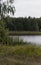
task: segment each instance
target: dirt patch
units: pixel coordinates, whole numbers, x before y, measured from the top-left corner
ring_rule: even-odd
[[[38,58],[34,57],[24,57],[18,56],[14,55],[16,56],[12,56],[0,57],[0,65],[41,65],[41,58],[36,57]]]

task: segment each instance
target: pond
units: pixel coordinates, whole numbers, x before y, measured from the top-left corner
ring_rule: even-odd
[[[36,36],[32,35],[34,36],[10,36],[14,39],[18,38],[24,41],[25,42],[29,42],[35,44],[33,43],[40,44],[41,44],[41,36],[37,35],[39,36],[34,35]]]

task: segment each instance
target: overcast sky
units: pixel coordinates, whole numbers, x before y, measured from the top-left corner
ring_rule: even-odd
[[[15,15],[13,16],[18,17],[29,17],[27,16],[36,17],[41,17],[41,0],[14,0],[14,4],[16,11],[15,10]],[[4,1],[5,1],[6,0],[4,0]]]
[[[18,17],[29,17],[27,16],[36,17],[40,17],[41,15],[41,0],[15,0],[14,4],[15,6],[16,12],[15,10],[15,15],[13,16]]]

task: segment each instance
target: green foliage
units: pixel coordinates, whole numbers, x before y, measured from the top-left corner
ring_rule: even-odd
[[[28,18],[22,18],[20,17],[20,18],[10,18],[10,17],[9,18],[8,17],[7,18],[5,18],[6,23],[7,27],[9,29],[9,31],[39,31],[41,29],[41,21],[39,21],[39,19],[36,18],[32,18],[31,17],[30,18],[28,17]],[[8,19],[8,20],[7,20]],[[38,21],[37,21],[38,20]]]
[[[2,21],[0,21],[0,44],[4,44],[9,45],[13,44],[13,39],[9,37],[8,36],[8,31],[5,27],[5,23]]]
[[[0,16],[3,21],[3,17],[4,18],[7,16],[9,16],[9,13],[13,13],[11,14],[14,15],[15,9],[14,4],[12,7],[12,5],[14,1],[15,0],[7,0],[2,3],[0,3]],[[0,1],[1,2],[3,0]]]
[[[9,44],[7,45],[11,44],[11,41],[13,45],[13,39],[12,39],[8,37],[8,33],[6,25],[5,17],[9,16],[9,13],[12,13],[14,15],[15,8],[13,4],[13,7],[12,5],[14,1],[15,0],[7,0],[2,2],[2,0],[0,0],[0,44],[7,44],[5,45]],[[9,20],[8,18],[7,20]]]
[[[0,21],[0,42],[4,42],[6,37],[7,37],[7,30],[5,30],[5,23],[2,21]]]

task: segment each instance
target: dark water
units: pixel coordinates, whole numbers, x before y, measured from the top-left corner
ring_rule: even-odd
[[[17,38],[22,39],[25,43],[25,41],[28,42],[39,44],[41,44],[41,36],[18,36],[20,37],[16,36],[10,36],[14,38],[13,39]]]

